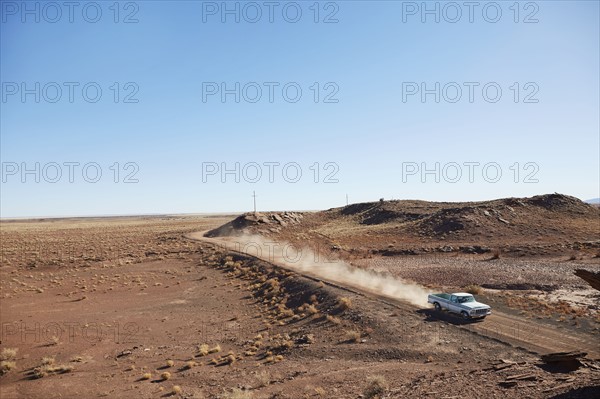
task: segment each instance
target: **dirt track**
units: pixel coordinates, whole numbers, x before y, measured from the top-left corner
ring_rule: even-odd
[[[548,325],[494,310],[493,314],[484,321],[466,322],[455,316],[445,313],[439,314],[431,309],[415,305],[384,294],[380,291],[373,291],[358,284],[349,284],[314,272],[317,268],[308,272],[301,270],[288,262],[282,262],[275,256],[260,256],[254,253],[244,253],[244,255],[254,257],[311,278],[320,280],[331,285],[347,289],[355,293],[384,301],[388,304],[405,311],[422,313],[429,319],[447,322],[481,335],[540,354],[568,351],[586,351],[590,358],[600,359],[600,346],[593,337],[564,329],[559,329]],[[239,237],[235,242],[226,238],[210,238],[204,237],[204,232],[195,232],[185,235],[188,239],[208,242],[234,251],[239,250]]]

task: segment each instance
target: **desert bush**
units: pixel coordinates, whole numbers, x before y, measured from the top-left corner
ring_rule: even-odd
[[[363,393],[364,398],[369,399],[383,398],[386,393],[389,389],[389,386],[386,380],[383,376],[378,375],[376,376],[370,376],[367,380],[367,385]]]
[[[182,393],[182,390],[180,386],[176,385],[172,387],[171,393],[174,395],[178,395]]]
[[[42,360],[42,365],[49,365],[54,364],[55,360],[53,357],[43,357]]]
[[[271,376],[269,372],[265,370],[263,370],[255,375],[255,378],[259,387],[264,387],[269,385],[271,380]]]
[[[144,380],[148,380],[151,379],[152,375],[151,373],[144,373],[141,378]]]
[[[171,373],[169,372],[163,372],[161,375],[161,379],[163,380],[167,380],[171,378]]]
[[[250,392],[241,390],[242,389],[234,388],[231,392],[227,392],[221,397],[224,399],[252,399],[254,395]]]
[[[0,361],[5,360],[14,360],[18,351],[18,348],[4,348],[0,353]]]
[[[355,343],[359,342],[359,341],[361,337],[361,333],[358,331],[353,330],[349,330],[345,332],[345,342]]]
[[[477,295],[481,294],[483,290],[482,289],[479,285],[473,284],[471,284],[464,287],[465,292],[475,295]]]
[[[198,364],[194,361],[190,361],[186,362],[186,363],[184,367],[184,369],[190,369],[196,366]]]
[[[169,367],[173,367],[174,365],[174,361],[169,359],[169,360],[166,361],[166,366]]]
[[[1,361],[0,362],[0,375],[2,375],[6,373],[11,370],[16,368],[16,362],[8,360],[3,360]]]
[[[313,315],[318,313],[319,312],[315,305],[311,304],[310,305],[306,305],[306,310],[308,313]]]
[[[352,307],[352,303],[350,299],[346,297],[343,297],[339,299],[338,304],[338,309],[341,311],[345,311],[351,308]]]
[[[199,351],[198,356],[206,356],[210,353],[209,350],[210,350],[208,345],[206,344],[201,344],[198,349]]]
[[[208,354],[217,353],[221,351],[221,348],[219,344],[216,345],[216,346],[210,349],[209,350]]]

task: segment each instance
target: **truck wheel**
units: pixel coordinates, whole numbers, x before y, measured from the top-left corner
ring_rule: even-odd
[[[466,311],[462,311],[461,314],[462,318],[466,320],[468,320],[470,318],[468,313]]]
[[[437,311],[441,311],[441,307],[439,303],[435,302],[434,305],[435,310]]]

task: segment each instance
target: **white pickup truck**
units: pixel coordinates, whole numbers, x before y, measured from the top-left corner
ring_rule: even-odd
[[[460,314],[465,320],[472,319],[484,318],[491,314],[491,307],[485,304],[476,301],[473,295],[466,293],[455,293],[449,294],[441,293],[439,294],[430,294],[428,297],[428,303],[432,303],[437,311],[445,309],[453,313]]]

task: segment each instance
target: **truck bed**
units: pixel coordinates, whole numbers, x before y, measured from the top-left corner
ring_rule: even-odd
[[[438,297],[446,300],[450,300],[450,294],[443,293],[440,293],[436,294],[431,294],[432,297]]]

